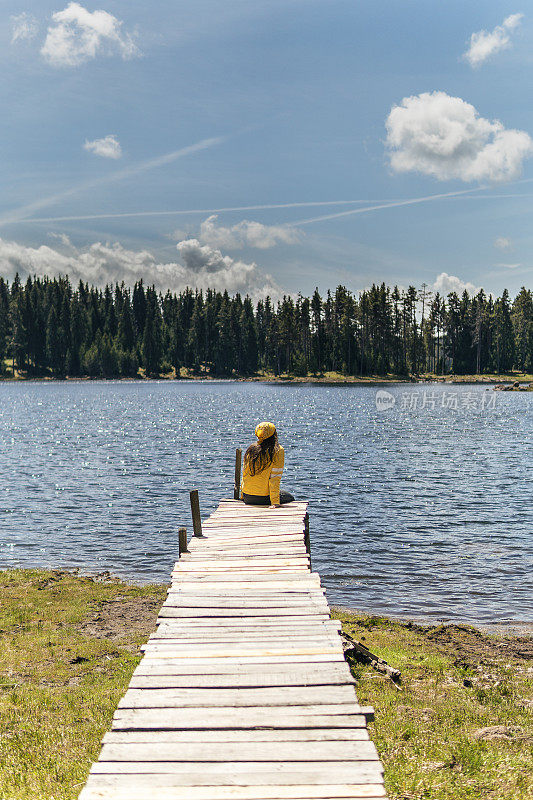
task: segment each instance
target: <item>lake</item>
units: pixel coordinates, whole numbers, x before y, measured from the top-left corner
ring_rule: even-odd
[[[251,443],[256,422],[266,419],[276,422],[287,456],[282,486],[309,503],[313,566],[321,575],[331,603],[376,613],[434,621],[442,619],[478,623],[533,620],[533,500],[533,393],[495,393],[482,386],[399,384],[385,388],[366,386],[273,385],[241,382],[95,382],[0,383],[0,566],[78,567],[86,572],[107,570],[136,582],[167,582],[177,551],[177,528],[185,523],[191,532],[188,490],[198,488],[203,516],[213,511],[221,497],[232,497],[235,447]]]

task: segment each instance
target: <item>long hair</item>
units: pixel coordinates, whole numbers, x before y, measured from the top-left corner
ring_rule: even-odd
[[[248,467],[250,475],[253,476],[258,473],[269,467],[273,460],[275,452],[279,447],[278,442],[277,431],[273,435],[261,441],[250,445],[247,450],[244,457],[244,464]]]

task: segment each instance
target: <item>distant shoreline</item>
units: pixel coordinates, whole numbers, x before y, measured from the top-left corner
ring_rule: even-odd
[[[143,383],[155,382],[184,383],[194,382],[213,383],[261,383],[272,385],[371,386],[407,384],[411,385],[420,384],[486,385],[518,383],[522,385],[533,383],[533,375],[510,376],[484,375],[471,376],[445,375],[429,375],[415,377],[387,376],[368,376],[360,377],[328,376],[320,377],[316,376],[298,377],[294,376],[280,377],[271,376],[227,377],[204,375],[192,375],[182,376],[178,379],[170,375],[127,377],[68,377],[60,378],[44,376],[4,376],[0,376],[0,383],[65,383],[110,382]]]

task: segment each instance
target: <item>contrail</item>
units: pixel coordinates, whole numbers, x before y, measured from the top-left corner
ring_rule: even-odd
[[[50,222],[79,221],[105,219],[181,215],[208,214],[241,211],[278,209],[306,207],[334,206],[378,202],[366,199],[352,200],[317,201],[286,203],[280,203],[212,208],[182,209],[172,210],[146,211],[116,213],[85,215],[49,217],[37,217],[25,218],[20,221],[29,222]]]
[[[48,223],[91,220],[190,215],[261,210],[269,210],[329,206],[370,204],[364,207],[306,219],[290,223],[281,223],[288,227],[311,224],[317,222],[379,210],[462,196],[466,199],[498,199],[528,197],[532,195],[522,193],[492,194],[464,197],[473,193],[491,190],[491,186],[480,186],[468,189],[402,200],[380,200],[356,199],[260,204],[211,208],[181,209],[78,215],[67,215],[51,217],[27,217],[25,214],[85,189],[134,175],[157,166],[161,166],[185,155],[196,152],[224,141],[227,136],[203,140],[196,144],[106,176],[20,208],[12,213],[17,216],[0,218],[0,224],[23,222],[37,222]],[[530,183],[533,179],[521,179],[511,184]]]
[[[477,187],[464,190],[425,196],[421,197],[398,201],[387,202],[363,207],[321,216],[296,221],[291,224],[295,226],[300,226],[343,217],[350,215],[360,214],[378,210],[417,204],[430,201],[452,197],[456,197],[484,189],[487,187]]]
[[[203,208],[145,211],[97,214],[87,215],[70,215],[51,217],[25,217],[16,221],[27,222],[38,222],[49,223],[75,221],[87,221],[103,219],[112,219],[206,214],[260,210],[269,210],[329,206],[371,204],[364,208],[353,209],[335,214],[321,216],[292,223],[281,223],[290,226],[301,225],[344,216],[400,206],[419,203],[431,200],[458,197],[478,191],[487,191],[489,187],[477,187],[471,189],[404,200],[392,200],[380,201],[364,199],[336,200],[262,204],[239,206],[230,206],[214,208]],[[464,197],[464,199],[499,199],[529,197],[533,195],[523,193],[499,194],[480,195],[476,197]],[[519,182],[530,182],[527,180]]]
[[[12,211],[0,218],[0,225],[14,222],[25,221],[29,214],[40,209],[54,204],[79,192],[94,188],[109,183],[131,177],[148,170],[168,164],[181,158],[222,143],[230,137],[213,137],[204,139],[198,142],[163,155],[117,171],[93,180],[85,182],[69,189],[33,202]]]

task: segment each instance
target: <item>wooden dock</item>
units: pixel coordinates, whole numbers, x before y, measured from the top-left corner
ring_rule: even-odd
[[[99,759],[94,764],[79,800],[301,800],[385,797],[381,763],[367,732],[365,710],[358,705],[352,676],[344,658],[339,623],[330,619],[329,609],[318,574],[311,572],[307,543],[306,504],[294,502],[275,510],[252,506],[226,499],[203,524],[203,537],[193,537],[174,569],[167,599],[161,608],[156,629],[144,649],[144,655],[114,716],[111,731],[105,735]]]

